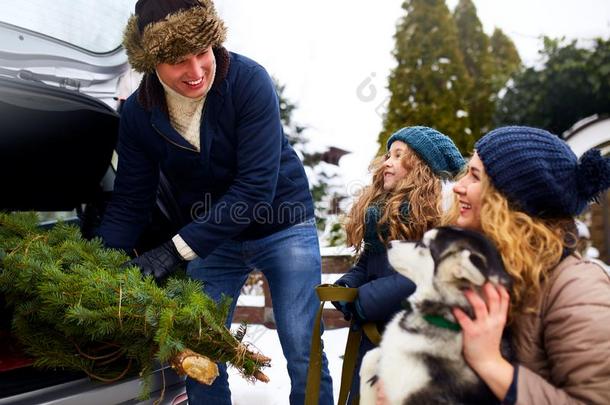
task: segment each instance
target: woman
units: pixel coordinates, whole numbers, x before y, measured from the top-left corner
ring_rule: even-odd
[[[474,310],[475,320],[456,308],[454,314],[463,331],[463,353],[466,361],[504,404],[610,404],[610,278],[600,267],[574,254],[575,236],[574,216],[582,212],[589,202],[610,186],[610,160],[601,157],[599,151],[590,150],[579,161],[564,141],[543,130],[526,127],[504,127],[490,132],[477,142],[466,173],[455,185],[456,203],[449,216],[449,222],[467,228],[481,231],[494,241],[514,282],[510,297],[505,289],[485,284],[482,297],[471,291],[465,293]],[[517,360],[513,365],[501,356],[499,348],[500,337],[507,321],[511,329]],[[381,392],[378,401],[384,403]]]
[[[389,239],[417,240],[421,238],[424,232],[440,223],[442,212],[441,201],[443,180],[454,177],[463,167],[465,163],[454,143],[445,135],[431,128],[417,126],[400,129],[388,139],[386,155],[372,161],[373,183],[365,188],[349,213],[346,228],[348,244],[361,253],[357,264],[335,284],[358,289],[358,297],[354,303],[334,303],[336,307],[344,313],[346,318],[355,317],[358,323],[375,322],[381,329],[400,308],[401,301],[415,290],[415,286],[411,281],[395,272],[389,265],[385,246]],[[367,337],[363,336],[353,377],[350,400],[359,392],[359,380],[358,375],[361,359],[374,345]]]

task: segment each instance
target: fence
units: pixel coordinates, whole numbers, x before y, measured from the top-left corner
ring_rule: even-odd
[[[262,324],[269,328],[275,328],[271,298],[267,282],[263,275],[264,306],[237,306],[234,317],[233,322],[239,323],[243,321],[249,324]],[[336,255],[332,256],[322,256],[322,273],[327,274],[338,274],[347,272],[352,263],[353,259],[352,255]],[[346,327],[350,324],[343,319],[343,315],[338,311],[326,307],[323,312],[324,325],[326,329],[333,329]]]

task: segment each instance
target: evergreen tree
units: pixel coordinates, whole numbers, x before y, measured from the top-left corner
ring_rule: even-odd
[[[394,55],[397,61],[397,65],[390,74],[389,87],[391,95],[387,112],[384,117],[383,128],[378,140],[383,150],[390,134],[401,127],[412,125],[425,125],[433,127],[450,136],[456,143],[462,152],[468,151],[473,143],[473,138],[469,118],[466,112],[467,107],[466,98],[471,85],[459,46],[456,26],[444,0],[405,0],[402,6],[406,13],[397,26]]]
[[[219,362],[229,362],[250,378],[267,379],[259,370],[270,360],[251,351],[241,342],[244,330],[233,335],[224,325],[230,305],[230,298],[218,304],[201,292],[201,285],[196,281],[171,278],[164,287],[157,286],[152,277],[143,278],[137,268],[121,269],[121,265],[129,258],[121,252],[104,248],[100,239],[89,241],[82,238],[78,227],[60,224],[47,231],[38,229],[38,219],[34,213],[14,214],[0,213],[0,292],[13,312],[12,330],[27,353],[34,358],[36,367],[80,369],[92,377],[104,381],[116,380],[129,373],[138,372],[146,379],[151,373],[154,360],[165,362],[174,360],[179,356],[190,361],[199,354]],[[207,359],[206,371],[212,379],[217,375],[216,366]],[[180,370],[188,373],[188,366]],[[179,360],[177,366],[185,366]]]
[[[587,111],[583,111],[581,115],[590,115],[594,113],[599,113],[610,114],[610,38],[604,40],[598,37],[595,42],[594,50],[589,59],[589,68],[588,83],[590,87],[590,94],[594,101],[591,106],[591,114]]]
[[[460,49],[463,56],[465,67],[471,79],[472,85],[467,93],[467,110],[470,121],[470,128],[472,132],[472,137],[466,145],[469,151],[473,146],[475,141],[490,129],[495,106],[494,88],[492,79],[494,67],[489,37],[484,33],[482,25],[477,15],[475,6],[471,0],[460,0],[454,12],[454,17],[458,32]]]
[[[342,200],[346,196],[337,188],[332,185],[337,182],[339,176],[336,168],[324,161],[324,152],[313,150],[308,146],[309,140],[305,135],[306,127],[297,124],[293,119],[292,115],[297,106],[285,96],[285,85],[278,84],[278,80],[274,80],[279,99],[280,115],[285,135],[303,162],[309,182],[310,191],[314,202],[316,224],[319,230],[324,231],[330,227],[330,236],[327,241],[332,247],[344,240],[344,230],[339,226],[334,226],[337,221],[336,216],[329,215],[329,204],[335,199]]]
[[[297,106],[285,96],[285,85],[280,84],[274,77],[274,82],[279,99],[280,117],[283,127],[284,133],[293,147],[305,157],[304,146],[308,143],[308,139],[305,136],[304,132],[306,128],[297,124],[293,120],[292,115]],[[316,164],[319,160],[314,159],[308,162],[308,165]]]
[[[493,90],[496,95],[507,83],[512,76],[520,70],[521,66],[521,60],[515,45],[511,39],[503,33],[502,29],[496,28],[493,33],[490,39],[491,51],[493,60],[492,83]],[[497,98],[493,101],[497,102]]]
[[[564,45],[561,41],[544,38],[544,48],[541,52],[544,62],[541,68],[528,68],[516,76],[513,83],[509,86],[505,95],[500,101],[495,116],[496,125],[520,124],[541,127],[560,135],[579,120],[594,114],[606,114],[610,112],[610,40],[596,39],[593,49],[578,47],[576,40]]]

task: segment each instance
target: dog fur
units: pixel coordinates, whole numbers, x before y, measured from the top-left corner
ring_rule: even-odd
[[[462,333],[430,324],[423,317],[427,315],[439,315],[451,322],[456,322],[450,308],[459,307],[472,316],[472,310],[463,293],[464,289],[480,290],[486,280],[510,288],[510,279],[504,268],[499,254],[493,245],[479,233],[452,227],[441,227],[426,232],[421,242],[391,241],[388,251],[389,262],[395,270],[414,281],[418,289],[405,303],[405,309],[396,314],[385,330],[380,346],[365,355],[360,371],[361,381],[360,404],[375,404],[375,390],[373,385],[379,378],[383,381],[385,392],[390,404],[414,405],[441,404],[487,404],[500,402],[466,363],[462,355]],[[503,339],[502,352],[510,360],[510,346],[507,339]]]

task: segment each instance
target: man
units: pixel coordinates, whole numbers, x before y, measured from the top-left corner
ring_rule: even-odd
[[[164,280],[180,262],[187,261],[188,276],[204,281],[204,292],[218,301],[223,294],[234,298],[227,325],[231,320],[236,300],[249,272],[256,268],[264,273],[270,285],[276,322],[292,385],[290,399],[291,404],[303,404],[312,327],[318,304],[314,288],[320,281],[320,258],[311,197],[302,164],[283,134],[275,88],[265,69],[246,57],[226,51],[222,46],[227,31],[210,0],[139,0],[125,30],[124,44],[132,68],[145,74],[138,90],[126,100],[122,112],[118,146],[119,162],[113,195],[99,231],[109,247],[132,250],[148,221],[154,204],[161,170],[171,184],[183,217],[188,218],[172,239],[131,261],[146,274]],[[190,404],[230,404],[230,394],[225,366],[221,366],[221,374],[210,388],[187,379],[187,391]],[[332,404],[332,385],[325,357],[319,403]]]

